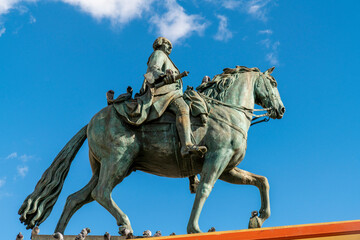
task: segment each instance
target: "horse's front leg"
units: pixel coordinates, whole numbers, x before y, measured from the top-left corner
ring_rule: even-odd
[[[197,188],[196,195],[191,214],[188,224],[187,229],[187,233],[200,233],[201,231],[198,224],[199,218],[203,207],[205,202],[211,191],[216,181],[222,173],[228,164],[233,153],[233,150],[222,150],[217,152],[210,152],[206,154],[204,163],[201,174],[201,179],[199,184]]]
[[[248,226],[251,227],[261,227],[263,223],[270,215],[270,209],[269,190],[269,186],[268,181],[266,177],[254,174],[238,168],[233,168],[232,170],[226,171],[220,176],[220,179],[227,182],[235,184],[252,185],[258,187],[260,191],[261,201],[261,207],[259,213],[260,213],[259,217],[258,226]]]

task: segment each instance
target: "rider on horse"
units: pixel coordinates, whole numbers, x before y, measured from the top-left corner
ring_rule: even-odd
[[[149,58],[147,64],[148,67],[144,82],[140,91],[140,95],[150,88],[153,96],[153,100],[151,110],[152,114],[156,113],[159,117],[168,109],[176,115],[176,125],[180,139],[181,145],[181,155],[184,156],[195,153],[201,155],[203,155],[208,149],[204,146],[198,146],[193,143],[191,139],[191,124],[189,114],[189,108],[183,98],[183,92],[182,79],[175,80],[175,77],[180,74],[179,70],[169,57],[172,49],[172,45],[170,41],[163,37],[159,37],[154,42],[153,47],[154,51]]]

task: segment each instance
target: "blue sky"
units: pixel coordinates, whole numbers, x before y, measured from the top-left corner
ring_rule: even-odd
[[[287,111],[283,119],[252,127],[249,132],[247,155],[239,167],[269,178],[272,215],[265,223],[264,227],[359,219],[360,212],[358,205],[360,198],[359,183],[360,156],[359,149],[359,84],[360,49],[359,45],[360,3],[354,0],[338,1],[202,0],[183,1],[111,0],[60,0],[56,1],[22,0],[0,0],[0,128],[0,206],[1,212],[0,223],[3,239],[11,239],[21,230],[27,238],[29,234],[19,222],[17,212],[26,196],[31,193],[42,174],[68,140],[102,108],[106,105],[105,92],[112,88],[116,94],[123,93],[130,84],[136,92],[140,87],[154,39],[160,35],[172,39],[174,47],[171,57],[181,71],[188,70],[190,74],[183,85],[198,86],[204,74],[212,77],[226,67],[241,65],[259,68],[263,71],[276,65],[273,75],[277,80],[280,93]],[[129,217],[136,235],[147,229],[152,231],[161,230],[164,235],[185,233],[194,197],[188,192],[188,179],[168,179],[137,172],[130,175],[114,190],[113,198]],[[219,230],[246,229],[251,211],[260,209],[260,197],[256,187],[232,185],[218,181],[205,205],[200,220],[200,226],[204,232],[212,226]],[[87,155],[88,148],[85,143],[73,163],[61,194],[50,216],[40,227],[42,233],[52,233],[59,218],[67,196],[83,187],[90,180],[91,172]],[[80,209],[71,219],[66,234],[76,234],[84,227],[90,227],[93,234],[117,233],[116,223],[112,216],[94,201]]]

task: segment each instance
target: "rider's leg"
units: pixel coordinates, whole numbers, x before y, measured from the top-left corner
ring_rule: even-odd
[[[181,151],[182,156],[189,154],[191,152],[198,152],[202,154],[203,154],[207,151],[206,147],[202,146],[198,147],[193,144],[191,140],[191,125],[189,113],[189,108],[188,106],[182,97],[176,99],[169,105],[169,109],[175,113],[176,117],[176,126],[179,134],[180,140],[182,146]]]
[[[194,145],[193,144],[191,140],[191,127],[190,122],[189,111],[190,111],[188,106],[185,102],[182,97],[175,99],[170,105],[169,109],[175,113],[176,115],[176,126],[179,133],[179,135],[182,147],[190,146]]]

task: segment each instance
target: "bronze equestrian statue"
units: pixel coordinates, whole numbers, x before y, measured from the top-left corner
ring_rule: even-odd
[[[175,76],[180,74],[180,72],[169,56],[172,50],[172,45],[170,41],[164,37],[160,37],[155,40],[153,47],[154,51],[149,58],[147,63],[148,67],[145,79],[142,87],[140,91],[140,95],[147,91],[152,91],[153,99],[152,108],[150,112],[157,115],[153,118],[160,118],[165,111],[167,109],[174,113],[176,117],[176,128],[177,128],[181,144],[181,155],[184,157],[192,153],[197,153],[202,156],[207,150],[205,146],[197,146],[192,143],[191,138],[191,126],[189,108],[182,97],[183,93],[182,79],[176,80]]]
[[[223,73],[217,75],[210,81],[205,81],[195,90],[187,89],[182,97],[182,83],[178,76],[179,72],[168,56],[156,50],[149,59],[148,72],[145,76],[145,85],[142,91],[133,99],[128,96],[104,108],[66,144],[40,179],[33,192],[27,197],[19,210],[20,220],[29,228],[39,226],[49,215],[61,191],[72,161],[87,137],[89,148],[89,158],[93,174],[88,184],[79,191],[68,197],[62,214],[54,231],[63,233],[72,215],[84,205],[95,200],[111,213],[117,221],[120,233],[133,232],[128,216],[116,205],[111,196],[112,189],[134,171],[138,170],[164,177],[181,178],[200,174],[200,180],[187,228],[188,233],[201,233],[198,222],[202,208],[215,182],[219,179],[230,183],[254,185],[260,189],[261,204],[258,216],[254,216],[249,227],[260,227],[270,215],[269,186],[266,177],[257,175],[236,167],[244,159],[247,145],[247,133],[255,112],[254,105],[260,105],[267,111],[266,116],[275,119],[281,119],[286,111],[277,88],[277,82],[272,75],[273,67],[263,73],[258,69],[239,66],[224,69]],[[175,86],[163,95],[169,94],[169,99],[163,97],[158,91],[162,86]],[[205,111],[208,117],[206,125],[200,118]],[[170,53],[172,45],[168,44],[161,51]],[[175,106],[176,99],[186,99],[187,107],[182,102]],[[183,108],[191,109],[190,124],[188,115]],[[190,125],[192,132],[192,140],[187,136]],[[206,146],[207,151],[203,156],[201,146]],[[152,59],[158,55],[162,55],[163,60]]]

